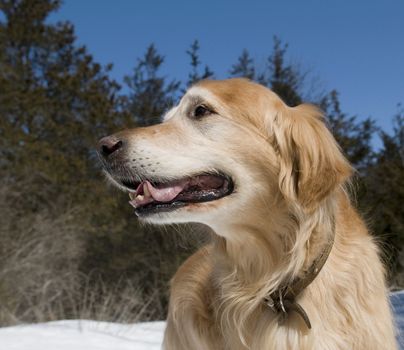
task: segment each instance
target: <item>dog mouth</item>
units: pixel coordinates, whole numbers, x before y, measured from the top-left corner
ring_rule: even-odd
[[[172,181],[162,182],[147,180],[139,182],[122,181],[122,184],[129,189],[130,204],[135,208],[135,212],[139,217],[162,212],[168,212],[195,203],[200,203],[214,201],[229,195],[233,192],[234,186],[232,179],[228,176],[220,174],[203,174]]]

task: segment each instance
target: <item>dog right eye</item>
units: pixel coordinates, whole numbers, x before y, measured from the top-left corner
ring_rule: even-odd
[[[202,105],[200,105],[196,107],[194,111],[194,117],[197,118],[201,118],[207,115],[211,114],[211,111],[206,107]]]

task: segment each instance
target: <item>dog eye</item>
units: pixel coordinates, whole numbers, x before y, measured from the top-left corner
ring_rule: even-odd
[[[206,107],[202,105],[200,105],[196,107],[194,111],[194,117],[196,118],[200,118],[205,116],[211,114],[211,111]]]

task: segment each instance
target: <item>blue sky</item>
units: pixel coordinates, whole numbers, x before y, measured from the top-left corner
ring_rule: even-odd
[[[259,65],[264,63],[265,59],[271,51],[274,34],[289,44],[289,58],[311,72],[312,78],[317,78],[317,90],[337,89],[340,93],[342,109],[348,113],[362,118],[370,116],[376,119],[378,124],[387,130],[391,129],[391,118],[397,111],[397,103],[404,102],[404,0],[356,0],[352,1],[306,0],[263,1],[219,0],[192,1],[160,0],[137,1],[133,0],[65,0],[59,12],[52,16],[51,20],[69,20],[74,24],[79,43],[86,45],[97,61],[104,64],[113,63],[113,77],[120,81],[124,75],[130,73],[138,57],[142,55],[149,44],[154,43],[159,51],[165,56],[164,74],[173,78],[185,78],[189,70],[189,60],[185,52],[194,39],[198,39],[201,47],[201,60],[212,68],[218,78],[225,78],[229,69],[244,48],[248,49]]]

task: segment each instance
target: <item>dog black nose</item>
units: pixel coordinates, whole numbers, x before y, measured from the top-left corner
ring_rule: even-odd
[[[113,136],[108,136],[101,139],[98,144],[99,153],[105,158],[106,158],[115,152],[122,148],[123,144],[122,140],[118,139],[116,136],[112,135]]]

